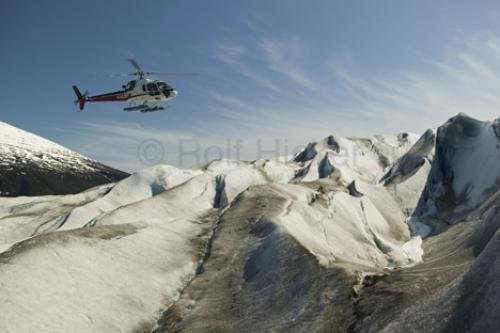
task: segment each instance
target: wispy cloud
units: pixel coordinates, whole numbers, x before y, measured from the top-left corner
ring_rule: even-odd
[[[384,71],[361,70],[346,53],[339,57],[334,55],[323,66],[327,71],[320,77],[313,77],[299,61],[313,51],[296,40],[283,40],[267,37],[258,38],[253,45],[247,45],[246,53],[238,57],[238,65],[250,67],[255,58],[261,58],[267,63],[267,68],[252,66],[254,75],[261,77],[272,77],[271,72],[279,73],[283,79],[273,81],[277,91],[283,92],[271,100],[242,97],[237,100],[225,94],[212,94],[212,103],[209,107],[234,120],[239,120],[259,133],[268,132],[266,124],[281,123],[276,130],[290,126],[290,136],[299,134],[292,131],[307,131],[307,127],[319,129],[319,123],[328,125],[330,131],[321,132],[325,135],[330,132],[355,135],[373,133],[407,131],[420,132],[439,125],[461,111],[482,119],[498,118],[500,107],[500,40],[486,34],[476,34],[461,37],[442,48],[441,56],[432,59],[423,57],[410,68],[394,71],[389,68]],[[289,92],[303,89],[308,93],[300,95]]]
[[[312,79],[295,63],[303,53],[303,47],[297,40],[291,41],[280,41],[273,39],[265,38],[260,41],[259,45],[267,59],[270,68],[291,80],[302,87],[311,90],[317,89],[317,86]]]
[[[246,54],[245,48],[237,44],[217,43],[214,47],[215,58],[228,65],[239,74],[250,79],[262,87],[278,93],[284,93],[284,90],[267,77],[265,75],[259,74],[253,69],[245,63],[243,58]]]
[[[246,51],[244,47],[240,45],[227,43],[217,43],[214,47],[216,57],[221,61],[228,64],[233,64],[238,63],[240,58],[246,54]]]
[[[472,36],[459,43],[455,43],[447,48],[439,59],[422,59],[418,70],[412,69],[378,75],[371,73],[361,73],[345,68],[342,64],[335,61],[330,62],[329,67],[339,87],[350,100],[349,109],[359,110],[368,115],[379,117],[392,122],[391,128],[409,128],[413,130],[438,125],[458,112],[464,112],[483,119],[491,119],[500,115],[500,39]]]

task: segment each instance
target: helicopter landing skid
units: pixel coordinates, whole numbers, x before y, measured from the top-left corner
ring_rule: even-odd
[[[156,106],[152,107],[147,105],[139,105],[137,106],[127,107],[123,109],[124,111],[131,112],[133,111],[148,112],[160,111],[165,109],[165,107]]]

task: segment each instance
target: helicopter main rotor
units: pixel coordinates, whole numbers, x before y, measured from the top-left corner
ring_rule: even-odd
[[[127,59],[132,66],[136,69],[136,72],[132,73],[124,73],[112,74],[109,76],[114,77],[119,77],[136,76],[140,78],[138,79],[144,79],[146,75],[147,76],[150,75],[171,76],[191,76],[196,75],[195,73],[173,72],[156,72],[144,71],[139,65],[135,59],[131,58]]]

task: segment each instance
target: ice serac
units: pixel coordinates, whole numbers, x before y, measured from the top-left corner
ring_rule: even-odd
[[[500,270],[499,238],[500,216],[500,169],[498,165],[500,158],[500,147],[497,132],[498,120],[492,122],[476,120],[464,114],[459,114],[451,119],[437,130],[435,153],[430,173],[418,206],[410,221],[417,228],[427,227],[427,237],[423,243],[424,257],[421,263],[393,273],[363,288],[355,305],[358,318],[350,328],[356,332],[400,332],[404,331],[421,332],[496,332],[500,324],[498,313],[500,309],[500,284],[498,278]]]
[[[127,173],[111,168],[70,150],[55,143],[36,135],[17,128],[0,121],[0,196],[38,195],[61,194],[74,194],[95,186],[116,181],[128,177]]]
[[[411,147],[409,151],[402,156],[389,170],[380,180],[384,185],[397,184],[402,182],[414,175],[423,165],[427,161],[432,160],[432,155],[434,150],[435,138],[434,130],[430,129],[423,134],[415,144]]]
[[[498,121],[492,122],[480,121],[463,114],[459,114],[451,119],[437,130],[435,155],[430,174],[417,210],[418,215],[427,215],[435,217],[452,224],[465,214],[471,212],[500,189],[500,176],[499,172],[500,158],[500,140],[497,135]]]
[[[393,196],[408,217],[411,215],[418,202],[430,171],[431,166],[434,154],[435,138],[435,130],[429,129],[422,135],[410,149],[397,160],[381,178],[380,181]],[[425,233],[416,232],[418,234],[425,237]]]

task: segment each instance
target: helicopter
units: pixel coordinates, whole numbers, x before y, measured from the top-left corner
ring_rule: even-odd
[[[139,79],[132,80],[123,85],[121,90],[109,93],[91,96],[86,92],[82,94],[76,85],[73,85],[73,89],[77,97],[75,101],[75,105],[79,104],[79,110],[83,111],[86,102],[129,102],[129,106],[122,109],[125,111],[139,111],[143,113],[148,112],[160,111],[166,109],[162,104],[176,97],[178,93],[172,86],[163,81],[146,78],[146,75],[170,75],[174,76],[191,75],[190,73],[165,73],[145,72],[134,59],[127,59],[136,71],[129,74],[118,74],[114,76],[137,76]]]

